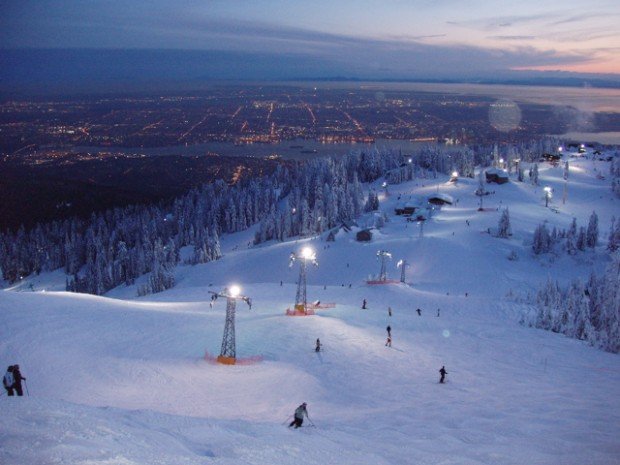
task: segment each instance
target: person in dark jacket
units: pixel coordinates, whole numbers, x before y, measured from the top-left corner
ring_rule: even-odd
[[[439,381],[440,383],[444,383],[445,376],[447,373],[446,369],[445,371],[445,366],[441,366],[443,367],[439,370],[441,376]]]
[[[294,417],[293,421],[289,424],[289,428],[293,426],[297,428],[301,427],[303,423],[303,419],[304,415],[308,418],[307,408],[307,404],[304,402],[295,410]]]
[[[362,307],[360,308],[365,309],[367,308],[367,303],[366,299],[363,299]]]
[[[21,383],[22,380],[26,380],[26,378],[22,376],[19,367],[19,365],[14,365],[13,370],[14,383],[13,387],[15,390],[18,396],[23,396],[22,384]]]
[[[387,334],[390,338],[391,336],[391,326],[389,325],[386,328]]]
[[[317,338],[316,343],[315,352],[320,352],[321,348],[321,344],[322,345],[319,338]]]
[[[14,385],[13,366],[9,366],[3,378],[3,384],[8,396],[14,396],[14,391],[13,387]]]

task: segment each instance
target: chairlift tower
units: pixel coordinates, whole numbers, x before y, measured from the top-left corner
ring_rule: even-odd
[[[380,281],[387,281],[387,260],[392,258],[392,254],[385,250],[381,250],[377,252],[377,257],[380,258],[381,262],[381,267],[378,279]]]
[[[247,303],[251,310],[251,299],[246,296],[240,295],[240,288],[237,286],[233,286],[226,288],[221,292],[209,292],[218,297],[223,297],[227,299],[226,318],[222,343],[220,355],[216,358],[219,363],[233,365],[236,361],[235,321],[236,304],[237,300],[242,300]]]
[[[294,308],[296,312],[302,312],[306,315],[308,310],[307,301],[307,281],[306,277],[307,273],[307,265],[309,260],[314,266],[318,267],[318,263],[316,259],[316,253],[309,247],[305,247],[300,254],[291,253],[289,264],[291,268],[296,260],[300,263],[300,270],[297,288]]]
[[[400,282],[405,283],[406,281],[406,269],[410,266],[407,261],[406,259],[402,259],[397,263],[397,267],[401,267],[401,273]]]

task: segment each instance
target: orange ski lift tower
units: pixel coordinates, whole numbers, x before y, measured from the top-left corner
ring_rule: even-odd
[[[300,265],[300,272],[298,281],[295,301],[295,305],[293,310],[288,309],[286,314],[290,316],[299,316],[312,315],[314,314],[314,310],[312,306],[309,307],[307,301],[306,280],[307,264],[309,262],[318,268],[318,263],[316,259],[316,255],[313,249],[309,247],[304,247],[299,254],[291,253],[289,263],[290,268],[296,260]]]
[[[217,362],[229,365],[234,365],[236,361],[235,323],[235,318],[236,304],[237,300],[241,300],[247,303],[251,310],[251,301],[249,297],[240,295],[240,287],[235,285],[225,288],[221,293],[208,291],[218,297],[223,297],[227,299],[226,318],[224,332],[220,355],[217,358]]]

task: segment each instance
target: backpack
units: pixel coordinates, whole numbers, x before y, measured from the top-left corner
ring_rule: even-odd
[[[11,388],[14,384],[15,381],[14,380],[13,373],[9,371],[8,370],[4,376],[3,381],[5,388]]]

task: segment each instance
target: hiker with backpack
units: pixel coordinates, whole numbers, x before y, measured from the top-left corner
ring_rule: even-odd
[[[3,384],[8,396],[14,396],[14,380],[13,371],[14,367],[13,366],[9,366],[3,378]]]
[[[289,428],[293,426],[296,428],[302,427],[304,415],[309,420],[307,409],[307,404],[308,403],[304,402],[296,409],[294,413],[294,417],[293,421],[289,424]]]
[[[14,382],[13,387],[15,390],[18,396],[23,396],[22,384],[21,383],[22,380],[26,381],[26,378],[22,376],[19,367],[19,365],[14,365],[13,368],[13,374]]]

